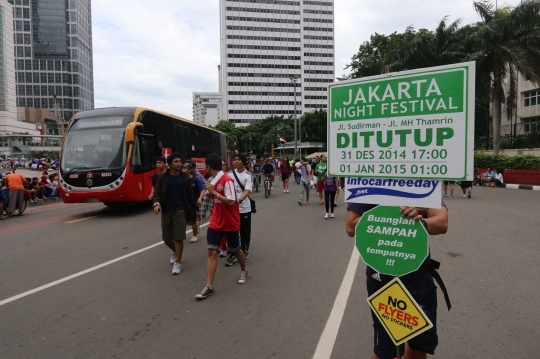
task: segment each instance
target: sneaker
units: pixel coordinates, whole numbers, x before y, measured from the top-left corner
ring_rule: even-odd
[[[284,190],[283,189],[283,193],[286,193],[288,191]]]
[[[303,205],[302,202],[303,201],[298,201],[298,203],[301,207]]]
[[[330,218],[335,218],[335,217],[334,213],[331,213],[330,216]]]
[[[176,261],[176,256],[175,252],[172,252],[172,254],[170,260],[170,264],[173,265]]]
[[[219,257],[221,257],[222,258],[227,256],[227,250],[219,250]]]
[[[448,197],[448,195],[446,194],[444,194],[443,197]]]
[[[286,190],[286,193],[290,193],[289,190]]]
[[[198,239],[197,235],[193,235],[190,240],[190,243],[194,243],[198,241]]]
[[[469,199],[473,196],[472,195],[471,190],[470,192],[469,190],[467,195]]]
[[[454,198],[454,196],[452,195],[448,196],[451,198]]]
[[[236,256],[233,255],[229,255],[229,256],[225,264],[228,268],[229,267],[233,265],[237,262],[237,260]]]
[[[245,271],[241,271],[240,279],[238,280],[238,284],[244,284],[246,283],[249,272],[247,269]]]
[[[337,204],[334,204],[334,208],[338,206]]]
[[[214,294],[214,290],[213,287],[207,286],[205,286],[201,292],[195,296],[196,298],[201,300],[206,298],[211,295]]]
[[[467,194],[466,196],[464,193],[463,198],[467,198]]]
[[[179,262],[174,262],[172,272],[173,276],[174,275],[180,274],[181,270],[181,263]]]
[[[330,218],[328,213],[326,213],[324,217],[325,219],[329,219]]]

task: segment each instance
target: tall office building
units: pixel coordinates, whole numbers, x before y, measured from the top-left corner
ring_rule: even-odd
[[[298,82],[297,91],[297,111],[298,116],[305,112],[327,107],[327,84],[334,81],[334,1],[280,0],[220,0],[221,54],[221,80],[222,110],[221,117],[237,124],[249,124],[273,115],[294,115],[294,88],[289,77],[296,76]]]
[[[8,133],[27,132],[31,134],[38,134],[35,124],[24,123],[17,120],[16,90],[15,77],[15,65],[13,39],[13,20],[12,16],[13,10],[12,5],[6,0],[0,0],[0,133]]]
[[[63,109],[66,121],[76,112],[94,108],[94,95],[91,0],[9,0],[14,6],[13,14],[15,37],[15,50],[17,93],[17,106],[22,107],[32,107],[53,110],[53,94],[55,94]]]

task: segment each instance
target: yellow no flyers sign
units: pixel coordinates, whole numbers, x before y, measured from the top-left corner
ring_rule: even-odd
[[[367,299],[368,303],[384,327],[395,344],[397,346],[407,341],[433,327],[433,325],[429,319],[400,280],[397,277]]]

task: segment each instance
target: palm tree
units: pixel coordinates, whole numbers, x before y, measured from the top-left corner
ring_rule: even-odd
[[[482,19],[474,28],[467,41],[467,47],[474,49],[467,59],[477,61],[477,72],[481,75],[491,74],[490,93],[493,109],[493,147],[494,153],[498,153],[500,149],[501,116],[504,103],[506,112],[510,119],[516,110],[518,98],[517,79],[519,73],[523,74],[526,78],[535,83],[540,83],[540,0],[525,0],[519,5],[513,8],[509,7],[495,8],[489,1],[474,1],[473,7]],[[506,79],[506,87],[504,83]]]

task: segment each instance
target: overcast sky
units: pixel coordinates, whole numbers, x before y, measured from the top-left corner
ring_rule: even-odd
[[[92,0],[93,24],[95,102],[96,108],[111,106],[141,106],[163,111],[187,118],[192,119],[192,92],[205,91],[218,91],[219,37],[219,0]],[[449,15],[451,21],[462,17],[463,25],[480,20],[472,8],[472,0],[335,0],[335,23],[336,77],[349,72],[344,69],[361,43],[368,40],[372,33],[389,34],[395,31],[402,32],[409,25],[419,28],[434,29],[444,16]],[[503,4],[516,5],[520,0],[499,1],[499,7]]]

